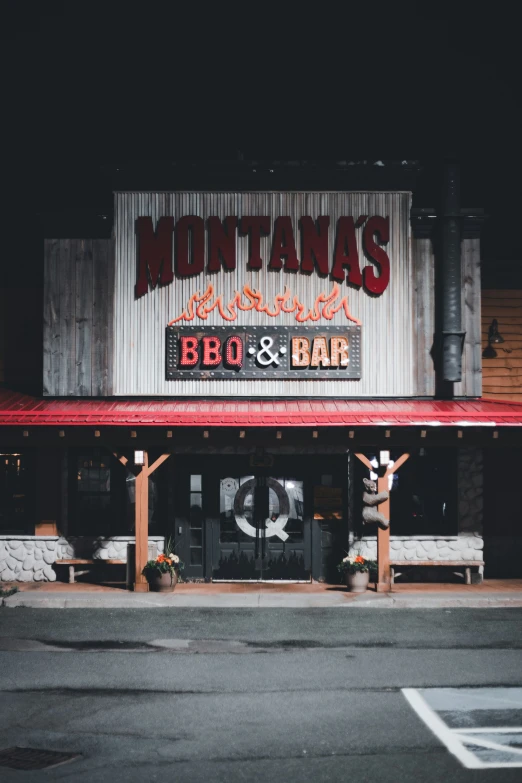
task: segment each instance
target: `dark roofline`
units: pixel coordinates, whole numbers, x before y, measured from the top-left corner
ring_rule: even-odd
[[[418,161],[391,161],[374,159],[359,161],[343,160],[339,161],[323,160],[310,161],[246,160],[198,160],[134,161],[104,167],[104,173],[109,178],[113,191],[234,191],[274,191],[318,190],[333,191],[413,191],[417,177],[421,169]]]

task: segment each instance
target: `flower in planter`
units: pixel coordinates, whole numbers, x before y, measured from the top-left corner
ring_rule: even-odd
[[[365,572],[377,569],[377,564],[375,560],[367,559],[360,555],[349,554],[347,557],[345,557],[337,567],[341,574],[351,573],[352,574],[359,572]]]
[[[184,568],[184,564],[177,555],[171,553],[169,555],[163,554],[158,555],[156,559],[147,561],[142,572],[145,576],[149,573],[156,571],[162,573],[170,573],[172,577],[177,571],[182,571]]]

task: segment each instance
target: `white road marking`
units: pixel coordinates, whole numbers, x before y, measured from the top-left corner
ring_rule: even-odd
[[[511,747],[513,746],[506,746],[483,738],[475,735],[474,737],[468,737],[468,744],[473,744],[473,745],[487,748],[499,751],[503,753],[511,753],[515,755],[522,755],[522,749]],[[464,740],[466,735],[461,735]]]
[[[457,734],[461,733],[466,734],[485,733],[487,734],[500,733],[507,733],[511,734],[522,733],[522,727],[493,727],[489,728],[456,728],[451,730]]]
[[[457,736],[455,736],[442,720],[438,716],[428,705],[417,690],[409,689],[402,689],[403,694],[414,710],[421,719],[434,734],[463,765],[468,768],[481,768],[481,764],[472,753],[465,748]]]
[[[512,727],[508,726],[487,728],[483,727],[454,729],[449,727],[429,705],[417,689],[401,689],[405,697],[418,716],[433,733],[461,763],[465,768],[472,769],[517,768],[522,767],[522,749],[508,745],[504,745],[485,738],[480,734],[499,734],[508,735],[522,733],[522,727]],[[479,748],[488,749],[504,755],[520,756],[520,761],[484,761],[465,745],[469,744]],[[490,699],[506,702],[522,708],[522,704],[498,697]],[[458,689],[447,689],[454,692],[458,698]],[[470,694],[466,690],[466,697]]]
[[[466,700],[475,700],[481,703],[488,702],[492,702],[499,703],[503,705],[507,705],[509,704],[522,709],[522,702],[520,700],[513,700],[504,696],[496,696],[491,694],[489,689],[482,689],[477,693],[472,693],[469,689],[465,689],[465,696]],[[453,691],[458,695],[459,689],[447,689]],[[520,689],[512,689],[518,693],[520,693]],[[460,709],[457,705],[455,709]]]

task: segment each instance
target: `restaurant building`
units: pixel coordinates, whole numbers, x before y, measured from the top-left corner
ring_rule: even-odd
[[[135,590],[148,589],[141,572],[151,543],[161,548],[165,536],[173,536],[187,578],[197,580],[338,581],[336,565],[350,549],[379,559],[378,589],[388,589],[393,571],[453,575],[479,582],[489,563],[484,548],[486,456],[517,447],[522,416],[522,403],[482,399],[482,352],[480,246],[481,211],[461,208],[457,167],[445,167],[443,196],[435,208],[411,210],[416,163],[311,165],[242,163],[170,167],[168,187],[137,185],[139,177],[115,191],[112,236],[48,238],[44,247],[43,335],[43,382],[40,396],[0,388],[0,438],[3,466],[0,518],[0,581],[55,580],[64,561],[81,560],[120,569],[131,551]],[[378,509],[391,526],[362,525],[364,477],[390,493]]]

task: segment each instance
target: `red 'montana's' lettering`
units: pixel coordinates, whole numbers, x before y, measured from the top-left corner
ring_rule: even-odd
[[[389,242],[389,217],[374,216],[369,219],[364,228],[363,235],[363,245],[366,252],[375,263],[380,271],[379,277],[375,275],[373,267],[369,266],[364,267],[363,272],[363,280],[365,288],[371,293],[378,295],[383,293],[389,284],[390,276],[390,263],[388,255],[381,246]],[[378,236],[379,244],[375,243],[374,236]]]
[[[150,284],[153,289],[157,283],[166,284],[173,281],[172,257],[172,237],[174,225],[174,218],[170,216],[159,217],[155,233],[151,217],[138,217],[136,223],[138,262],[138,275],[135,290],[136,297],[140,297],[147,293]]]
[[[359,263],[358,251],[356,242],[354,221],[352,216],[339,217],[337,228],[337,232],[334,255],[334,263],[332,269],[332,277],[337,280],[341,281],[345,281],[345,267],[348,267],[348,272],[346,276],[346,281],[358,287],[362,286],[362,278]]]
[[[283,266],[282,259],[285,259],[284,267],[285,271],[296,271],[300,268],[297,256],[291,218],[287,216],[282,216],[275,219],[274,234],[271,257],[269,265],[270,269],[281,269]]]
[[[204,222],[202,218],[198,216],[184,216],[177,221],[176,228],[176,273],[181,277],[185,277],[199,274],[204,271]]]
[[[225,218],[224,223],[224,227],[219,217],[209,217],[207,223],[209,231],[209,249],[208,272],[219,271],[222,261],[224,268],[232,270],[236,268],[236,231],[238,222],[237,217],[230,216]]]
[[[319,274],[327,275],[329,271],[328,236],[328,230],[331,219],[327,216],[320,216],[315,223],[310,216],[303,216],[300,221],[301,231],[301,244],[302,248],[301,259],[301,271],[309,273],[314,272],[314,260]]]
[[[175,232],[175,271],[179,278],[199,275],[205,271],[205,226],[202,216],[187,215],[179,218],[175,226],[173,216],[163,216],[158,219],[155,231],[151,216],[138,217],[136,221],[138,273],[135,289],[136,297],[140,297],[159,284],[171,283],[173,279],[173,232]],[[335,280],[348,283],[359,288],[363,285],[368,292],[375,295],[381,295],[390,283],[390,259],[383,247],[389,242],[389,218],[376,215],[369,217],[364,213],[355,224],[353,216],[340,216],[337,222],[331,277]],[[322,215],[315,220],[306,214],[300,219],[301,242],[301,262],[298,258],[291,216],[280,216],[275,219],[269,268],[273,270],[316,272],[326,276],[329,272],[329,238],[330,216]],[[235,270],[237,265],[237,235],[239,222],[239,235],[249,237],[248,267],[255,270],[262,269],[261,237],[270,233],[270,218],[266,216],[243,216],[240,220],[232,215],[222,220],[214,215],[207,219],[208,235],[208,272],[218,272],[222,267],[226,270]],[[374,265],[366,265],[361,273],[355,229],[362,227],[362,248]]]
[[[252,269],[258,269],[262,268],[262,258],[260,252],[260,244],[261,236],[267,236],[270,232],[270,218],[266,216],[243,216],[240,221],[240,226],[239,233],[244,236],[249,234],[249,253],[248,266]]]

